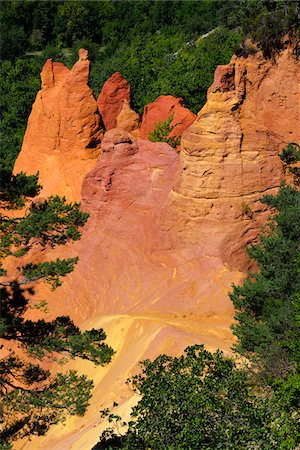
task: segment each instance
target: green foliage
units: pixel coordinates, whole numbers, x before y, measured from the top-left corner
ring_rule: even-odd
[[[128,80],[131,86],[132,106],[141,113],[144,106],[153,101],[159,96],[168,94],[183,98],[185,103],[196,114],[206,101],[206,93],[213,80],[213,72],[218,64],[227,64],[243,37],[250,34],[260,42],[266,54],[273,54],[281,44],[281,35],[287,32],[294,33],[297,28],[297,2],[289,1],[242,0],[238,2],[229,2],[225,0],[204,0],[197,2],[190,0],[176,2],[169,0],[116,1],[112,0],[92,1],[42,1],[22,0],[7,1],[3,0],[0,11],[2,48],[0,66],[0,91],[2,108],[0,126],[0,160],[3,168],[10,171],[20,149],[32,103],[40,84],[39,75],[43,63],[49,56],[70,66],[77,60],[77,50],[82,45],[89,49],[93,62],[91,73],[91,86],[97,96],[105,81],[116,71],[120,71]],[[216,30],[205,38],[199,40],[199,35]],[[43,55],[37,54],[36,50],[43,50]]]
[[[86,222],[89,214],[81,212],[78,203],[68,204],[65,199],[55,196],[39,202],[32,203],[26,215],[18,218],[10,218],[0,215],[0,256],[14,255],[21,250],[24,252],[29,250],[32,247],[33,243],[37,244],[39,242],[42,246],[48,245],[52,246],[64,244],[70,240],[78,240],[80,236],[79,228]]]
[[[47,283],[51,285],[53,290],[62,284],[60,277],[63,277],[74,270],[75,265],[78,261],[78,257],[73,258],[63,259],[57,259],[54,261],[47,262],[36,264],[30,263],[26,265],[21,268],[21,272],[24,277],[31,282],[36,280],[43,279]]]
[[[28,176],[22,172],[16,175],[12,175],[10,171],[4,170],[0,170],[0,184],[1,188],[0,195],[0,201],[6,201],[11,208],[24,206],[25,202],[23,197],[34,197],[40,192],[41,187],[38,183],[39,174]]]
[[[297,144],[293,143],[289,143],[287,147],[283,149],[282,153],[280,154],[279,155],[284,165],[293,176],[293,180],[295,184],[299,185],[300,183],[300,169],[299,165],[300,159],[300,146]]]
[[[251,208],[249,204],[243,201],[242,204],[242,214],[246,216],[251,219],[253,216],[253,214]]]
[[[16,341],[24,350],[30,356],[41,360],[47,356],[47,359],[57,359],[56,355],[63,354],[67,359],[78,357],[89,360],[98,365],[102,365],[110,361],[112,354],[112,349],[104,343],[106,336],[102,329],[98,330],[94,329],[82,332],[72,321],[69,317],[62,316],[50,321],[46,321],[42,319],[35,321],[24,319],[24,313],[28,307],[28,300],[25,295],[27,291],[22,289],[16,282],[10,291],[2,287],[1,293],[2,338],[8,341]]]
[[[94,329],[82,332],[72,321],[69,317],[62,316],[48,322],[43,319],[34,321],[23,318],[28,306],[28,297],[34,295],[32,289],[24,289],[16,282],[9,288],[2,288],[0,293],[1,303],[1,317],[0,328],[2,341],[8,349],[10,341],[21,348],[30,358],[29,362],[11,352],[0,361],[0,375],[1,426],[0,441],[7,445],[14,440],[32,434],[43,435],[52,424],[63,421],[66,415],[83,415],[87,407],[91,394],[92,382],[84,376],[79,376],[74,370],[64,374],[53,375],[47,370],[43,369],[43,365],[30,361],[34,359],[51,361],[55,360],[61,363],[76,357],[93,362],[98,365],[103,365],[109,362],[113,354],[113,350],[104,343],[106,336],[102,329]]]
[[[268,195],[263,197],[262,202],[268,205],[273,213],[266,230],[260,237],[260,243],[248,249],[250,256],[257,262],[258,272],[250,276],[242,286],[234,286],[231,298],[236,309],[236,318],[237,322],[233,327],[234,333],[238,339],[237,350],[248,357],[255,365],[254,379],[261,385],[270,390],[273,394],[270,401],[270,409],[278,411],[281,417],[288,417],[292,419],[289,426],[277,427],[277,434],[280,438],[280,448],[287,449],[294,449],[300,442],[299,416],[300,406],[299,400],[300,396],[300,323],[299,319],[300,303],[300,193],[298,189],[283,183],[276,195]],[[290,143],[279,156],[290,171],[299,160],[299,145]],[[299,184],[299,173],[294,172],[295,184]],[[283,435],[290,426],[289,437]]]
[[[81,212],[78,203],[68,204],[65,199],[55,196],[43,201],[32,204],[28,210],[27,215],[17,218],[10,218],[0,215],[0,258],[11,256],[19,257],[26,253],[31,249],[33,245],[49,246],[62,245],[71,240],[78,240],[81,236],[78,229],[87,221],[88,214]],[[57,259],[56,261],[37,264],[30,263],[25,266],[19,268],[19,272],[23,275],[23,279],[18,282],[27,284],[32,280],[43,279],[55,288],[61,284],[60,277],[72,271],[77,261],[76,257],[69,259]],[[5,275],[5,271],[2,268],[0,274]]]
[[[1,106],[0,119],[0,151],[1,177],[4,170],[9,173],[12,171],[14,162],[21,148],[22,142],[31,108],[37,92],[40,87],[40,83],[39,74],[41,70],[41,63],[37,59],[29,58],[27,59],[18,59],[15,61],[8,61],[1,59],[0,64],[0,100]]]
[[[9,445],[12,437],[16,439],[29,435],[43,435],[49,428],[53,424],[63,421],[67,415],[83,415],[88,405],[93,384],[86,376],[80,376],[74,371],[70,371],[64,374],[59,373],[55,376],[51,377],[48,371],[35,364],[25,362],[13,354],[1,361],[1,421],[2,425],[0,435],[1,445]]]
[[[249,249],[249,254],[256,262],[258,266],[258,272],[251,275],[242,286],[235,286],[230,296],[237,311],[236,315],[237,323],[233,326],[234,332],[238,339],[237,351],[248,354],[253,352],[260,357],[266,371],[272,376],[277,377],[293,371],[295,363],[299,364],[299,346],[294,345],[300,338],[300,327],[295,322],[295,307],[294,300],[300,291],[300,282],[298,260],[300,249],[300,192],[293,187],[283,184],[275,197],[270,195],[263,197],[262,201],[270,207],[275,212],[269,224],[269,232],[261,236],[259,244]]]
[[[155,124],[155,129],[151,132],[149,133],[148,138],[150,141],[155,142],[164,142],[168,143],[171,147],[176,148],[180,143],[180,136],[170,136],[170,135],[176,126],[176,125],[171,126],[171,122],[173,121],[174,115],[173,113],[166,121],[162,121]]]
[[[269,0],[261,3],[261,8],[252,15],[252,20],[247,19],[242,23],[246,32],[250,33],[263,51],[266,57],[273,57],[283,48],[282,40],[284,35],[288,34],[292,35],[298,31],[299,31],[299,14],[297,2],[290,0],[281,0],[273,1]],[[294,48],[297,52],[297,41]]]
[[[90,83],[93,90],[97,94],[106,80],[117,70],[128,80],[131,87],[131,96],[133,107],[141,113],[145,105],[155,100],[161,95],[172,95],[183,98],[184,102],[192,111],[197,112],[204,104],[206,100],[206,93],[213,80],[213,74],[217,64],[227,64],[242,36],[224,29],[219,29],[206,38],[198,42],[194,38],[191,42],[187,35],[178,32],[170,36],[164,33],[153,35],[147,33],[142,36],[135,36],[129,45],[121,45],[112,54],[109,49],[104,49],[92,66]]]
[[[81,211],[78,203],[68,204],[65,198],[61,198],[57,196],[52,196],[44,201],[33,203],[30,208],[28,215],[20,220],[12,222],[16,225],[14,230],[15,238],[20,245],[29,245],[33,238],[39,239],[43,245],[48,244],[52,246],[60,244],[64,244],[69,240],[77,240],[81,237],[78,228],[84,224],[88,218],[88,214]]]
[[[289,433],[294,431],[292,421],[287,417],[270,408],[270,403],[254,395],[248,382],[246,372],[237,368],[233,361],[224,357],[220,351],[213,353],[207,352],[201,344],[186,349],[184,355],[177,357],[161,355],[153,361],[146,360],[142,364],[142,373],[134,377],[131,382],[134,390],[142,397],[133,411],[128,431],[124,437],[116,434],[114,429],[107,430],[95,448],[108,448],[108,444],[116,443],[110,448],[139,449],[211,449],[259,448],[264,449],[286,448],[281,446],[281,439],[290,438]],[[108,415],[111,423],[120,421],[119,417],[104,410],[101,415]],[[280,428],[281,436],[274,428],[275,420]]]

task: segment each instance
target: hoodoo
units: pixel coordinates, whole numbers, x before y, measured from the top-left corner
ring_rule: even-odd
[[[100,114],[101,114],[106,130],[109,130],[117,126],[117,118],[122,109],[124,101],[130,102],[130,87],[126,79],[125,80],[119,72],[115,72],[104,84],[98,98],[97,102]]]
[[[194,122],[183,135],[181,143],[182,148],[178,181],[171,194],[169,212],[174,219],[172,225],[182,239],[196,244],[202,241],[205,234],[207,242],[214,240],[213,247],[218,248],[224,263],[235,269],[243,269],[247,263],[244,250],[247,243],[253,240],[258,231],[263,216],[262,211],[263,206],[258,199],[266,193],[271,193],[279,186],[282,175],[281,165],[278,154],[287,143],[300,141],[299,125],[300,83],[299,62],[292,56],[292,50],[289,46],[279,55],[275,64],[264,58],[261,52],[247,57],[233,57],[229,65],[216,68],[214,83],[208,91],[207,102]]]
[[[63,195],[70,201],[78,201],[80,197],[81,185],[84,176],[93,166],[100,153],[101,140],[103,136],[103,131],[96,101],[92,91],[88,85],[90,63],[86,49],[79,49],[79,59],[71,70],[67,69],[62,63],[54,62],[49,58],[46,62],[41,73],[42,87],[38,93],[29,118],[28,124],[21,151],[14,166],[14,173],[25,172],[29,175],[39,172],[39,180],[43,188],[40,194],[43,198],[53,194]]]

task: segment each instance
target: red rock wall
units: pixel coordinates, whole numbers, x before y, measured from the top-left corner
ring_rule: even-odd
[[[130,103],[130,87],[126,79],[125,80],[119,72],[115,72],[104,84],[97,101],[99,111],[103,119],[106,131],[117,127],[117,118],[122,109],[124,100]]]

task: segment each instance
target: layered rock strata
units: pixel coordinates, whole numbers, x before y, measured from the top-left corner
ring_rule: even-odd
[[[221,238],[219,248],[224,262],[233,267],[243,268],[246,261],[242,255],[244,246],[255,237],[260,223],[264,216],[261,212],[264,208],[259,199],[263,194],[271,192],[279,186],[282,175],[281,165],[278,154],[287,143],[300,141],[299,129],[300,99],[299,93],[300,79],[299,63],[292,55],[291,49],[287,48],[279,55],[275,64],[265,59],[261,53],[245,58],[237,58],[235,55],[229,65],[216,68],[214,83],[208,91],[207,102],[192,125],[183,135],[181,143],[182,149],[178,182],[172,192],[168,210],[170,226],[180,233],[181,239],[196,243],[207,234],[208,228]]]
[[[79,52],[79,60],[70,71],[61,63],[54,62],[49,58],[45,64],[41,73],[42,87],[38,93],[29,118],[28,124],[21,151],[15,164],[14,171],[15,175],[21,171],[31,174],[39,173],[40,183],[43,187],[40,195],[44,197],[54,194],[63,195],[70,201],[80,200],[80,194],[83,178],[95,163],[95,159],[99,156],[103,131],[96,101],[92,92],[88,85],[90,62],[87,58],[87,51],[82,48]]]
[[[63,370],[72,367],[89,374],[94,380],[96,387],[93,393],[93,402],[85,418],[67,420],[66,425],[53,427],[44,439],[32,438],[31,445],[36,449],[48,448],[59,450],[92,448],[97,441],[103,424],[99,426],[99,408],[110,406],[116,399],[120,405],[119,413],[128,414],[132,405],[136,400],[126,385],[126,379],[137,371],[138,361],[164,353],[179,354],[189,345],[201,342],[210,350],[220,347],[228,353],[233,342],[229,326],[232,321],[233,309],[227,294],[233,281],[239,282],[242,274],[228,271],[218,256],[201,252],[202,246],[171,247],[166,249],[169,231],[162,222],[162,213],[168,202],[168,197],[179,167],[179,155],[167,144],[134,139],[130,134],[121,129],[113,129],[106,133],[102,143],[102,154],[94,168],[85,176],[82,189],[82,206],[90,215],[80,241],[56,249],[48,258],[78,255],[80,260],[74,272],[65,278],[63,285],[53,294],[44,286],[39,286],[37,296],[48,299],[49,317],[68,313],[82,328],[103,327],[108,334],[108,341],[117,352],[111,364],[99,369],[86,362],[83,370],[79,362],[73,363]],[[57,302],[57,298],[62,298],[65,302]]]
[[[79,255],[79,262],[74,272],[65,278],[63,285],[53,294],[40,285],[38,294],[41,299],[47,298],[51,317],[67,313],[84,328],[102,327],[108,332],[108,341],[117,352],[111,364],[100,369],[86,363],[83,371],[78,361],[70,365],[92,376],[96,386],[91,406],[85,418],[68,419],[65,426],[54,426],[44,438],[33,437],[30,445],[37,450],[47,448],[59,450],[92,448],[100,435],[99,409],[111,405],[115,399],[120,403],[119,413],[127,415],[134,401],[124,382],[136,369],[138,361],[162,353],[179,353],[188,345],[201,342],[209,349],[221,348],[229,352],[233,339],[229,328],[233,318],[233,308],[228,296],[232,282],[239,283],[244,276],[239,269],[247,268],[247,261],[242,250],[246,242],[258,235],[258,227],[266,215],[258,199],[263,193],[275,191],[282,175],[277,154],[286,143],[298,140],[299,101],[298,64],[286,48],[274,64],[259,53],[247,58],[233,58],[230,64],[217,69],[214,83],[208,94],[208,101],[193,124],[183,135],[181,157],[166,144],[137,140],[122,129],[108,131],[102,143],[102,155],[84,180],[82,190],[82,207],[91,214],[80,241],[58,249],[46,257]]]

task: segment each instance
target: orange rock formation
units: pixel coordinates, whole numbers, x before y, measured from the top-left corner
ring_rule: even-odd
[[[123,101],[123,105],[121,110],[117,117],[117,127],[122,129],[132,134],[136,138],[140,137],[140,133],[139,129],[140,123],[140,118],[139,114],[132,110],[127,100],[126,99]]]
[[[69,201],[79,200],[82,181],[86,173],[93,167],[100,152],[100,146],[103,133],[100,116],[98,112],[97,104],[92,92],[88,85],[90,63],[87,58],[87,51],[82,48],[79,52],[79,60],[70,71],[61,63],[53,62],[50,58],[45,64],[41,74],[42,88],[38,93],[29,118],[27,129],[21,151],[15,164],[14,170],[15,174],[21,171],[31,174],[40,173],[40,182],[43,187],[40,195],[44,197],[54,194],[65,195]]]
[[[170,95],[165,96],[161,96],[155,101],[145,106],[140,131],[141,138],[146,139],[148,138],[148,134],[155,129],[155,125],[159,122],[164,122],[172,115],[174,115],[171,125],[174,128],[170,134],[170,136],[181,136],[184,131],[193,123],[196,118],[196,115],[182,105],[182,98],[176,98]]]
[[[299,92],[300,80],[299,64],[288,48],[283,51],[274,65],[270,60],[265,60],[261,52],[247,58],[238,58],[234,56],[229,65],[218,67],[215,74],[215,80],[208,92],[207,102],[194,123],[183,135],[181,143],[182,151],[178,183],[171,194],[169,211],[175,211],[176,222],[174,226],[178,241],[178,234],[189,242],[203,240],[203,236],[213,232],[215,245],[217,235],[220,239],[218,246],[223,262],[234,268],[245,268],[244,246],[257,235],[258,226],[263,217],[261,213],[263,207],[259,200],[262,195],[270,192],[279,185],[282,176],[280,160],[277,155],[288,142],[299,142],[300,138],[299,128],[300,100]]]
[[[82,190],[82,207],[91,214],[80,241],[54,251],[56,256],[79,255],[79,264],[55,293],[39,287],[39,297],[48,299],[51,315],[68,314],[84,327],[102,327],[108,332],[108,341],[117,351],[111,365],[100,369],[86,363],[84,368],[93,378],[96,385],[91,406],[85,418],[71,418],[63,425],[53,427],[46,437],[33,437],[30,444],[35,450],[49,448],[53,450],[86,449],[96,444],[101,428],[98,412],[101,407],[110,406],[115,399],[119,400],[121,413],[128,413],[134,401],[125,385],[126,378],[134,371],[139,360],[165,352],[179,353],[189,344],[202,342],[210,349],[221,348],[228,352],[232,343],[232,337],[229,326],[233,319],[233,310],[228,294],[232,282],[239,282],[245,275],[239,270],[248,266],[242,248],[246,242],[257,235],[257,228],[265,216],[258,198],[262,195],[277,188],[282,173],[276,154],[287,142],[298,141],[299,104],[298,64],[287,49],[279,55],[275,64],[264,59],[260,53],[246,58],[233,58],[229,65],[217,69],[214,83],[208,93],[208,101],[193,124],[183,135],[181,157],[166,144],[137,140],[122,129],[114,129],[105,134],[102,144],[102,155],[84,180]],[[71,365],[82,371],[79,360]]]
[[[119,72],[115,72],[104,84],[97,100],[99,111],[103,119],[106,130],[109,130],[117,126],[117,118],[122,109],[124,100],[130,103],[130,87],[126,79],[125,80]]]

